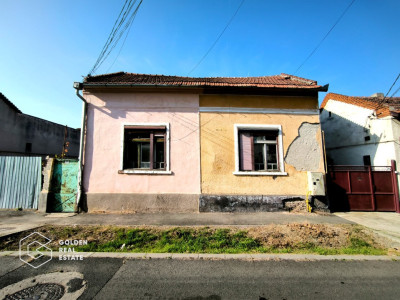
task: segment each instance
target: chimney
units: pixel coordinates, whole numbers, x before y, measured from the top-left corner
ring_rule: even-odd
[[[369,97],[380,98],[384,98],[384,94],[382,93],[375,93]]]

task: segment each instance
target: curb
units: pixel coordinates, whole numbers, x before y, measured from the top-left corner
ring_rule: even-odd
[[[400,261],[400,256],[390,256],[386,255],[382,256],[366,255],[329,255],[307,254],[207,254],[185,253],[133,253],[111,252],[74,252],[68,254],[72,256],[81,256],[84,258],[110,258],[133,259],[164,259],[187,260],[234,260],[257,261],[285,260],[304,261],[338,261],[342,260],[365,261]],[[0,257],[13,256],[19,257],[19,251],[0,251]],[[66,255],[67,253],[60,253],[53,251],[53,257],[59,257],[59,255]],[[43,254],[50,256],[51,252],[43,252]]]

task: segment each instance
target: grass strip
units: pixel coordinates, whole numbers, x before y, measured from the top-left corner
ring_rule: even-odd
[[[136,228],[108,226],[44,226],[34,231],[40,232],[54,241],[49,245],[54,251],[58,251],[60,246],[59,240],[87,240],[88,244],[74,247],[75,252],[125,252],[148,253],[212,253],[216,254],[223,253],[229,254],[246,253],[292,253],[334,255],[347,254],[384,255],[388,254],[388,249],[374,241],[373,236],[364,232],[359,226],[349,226],[337,232],[345,232],[342,237],[345,241],[338,246],[325,246],[330,244],[330,239],[326,244],[327,236],[319,227],[315,238],[294,239],[289,242],[281,243],[275,243],[281,238],[287,238],[287,232],[280,231],[283,227],[266,227],[261,229],[260,237],[253,236],[250,229],[197,227],[193,228],[179,227],[163,229],[158,227],[152,228]],[[18,240],[31,233],[28,231],[4,238],[0,238],[0,250],[18,250]],[[291,225],[290,230],[306,230],[315,229],[310,225],[303,225],[295,226]],[[333,240],[338,236],[330,234],[329,238]],[[294,237],[301,232],[291,231]],[[271,236],[273,230],[273,239],[265,238]],[[325,245],[320,241],[325,238]],[[311,236],[306,233],[306,237]]]

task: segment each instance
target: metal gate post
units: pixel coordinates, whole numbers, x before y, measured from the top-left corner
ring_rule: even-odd
[[[368,173],[370,186],[371,200],[372,206],[372,210],[374,211],[376,210],[375,197],[375,192],[374,185],[372,177],[372,167],[370,166],[368,166]]]
[[[395,160],[391,160],[391,167],[392,181],[393,187],[394,197],[396,212],[399,213],[400,213],[399,196],[398,182],[397,178],[396,169],[396,162]]]

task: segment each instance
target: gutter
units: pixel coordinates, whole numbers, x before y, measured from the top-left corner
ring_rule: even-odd
[[[86,125],[87,111],[87,102],[79,92],[79,91],[83,89],[83,84],[75,81],[73,86],[76,90],[76,94],[78,98],[79,98],[83,101],[82,106],[82,117],[81,126],[80,141],[79,154],[78,161],[79,159],[78,180],[77,193],[76,204],[75,202],[74,208],[75,212],[79,212],[79,208],[80,208],[83,189],[82,181],[83,175],[84,164],[83,163],[83,158],[85,138]]]
[[[329,84],[325,84],[327,85],[321,86],[318,90],[318,91],[323,92],[328,92],[329,86]]]

